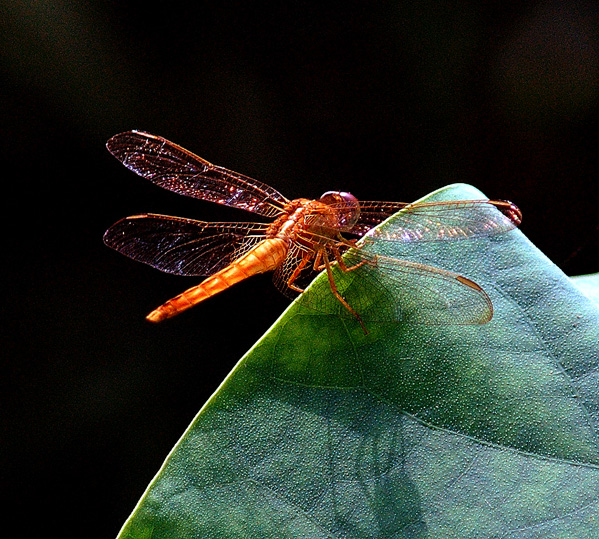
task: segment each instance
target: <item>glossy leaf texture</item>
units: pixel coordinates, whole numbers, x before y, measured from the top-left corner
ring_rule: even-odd
[[[364,247],[389,257],[409,259],[459,273],[481,285],[493,301],[494,317],[488,324],[471,326],[400,323],[371,323],[365,336],[356,321],[335,314],[323,315],[306,307],[300,297],[238,364],[200,412],[167,459],[122,530],[120,539],[197,538],[492,538],[599,537],[599,308],[516,229],[501,235],[454,242],[429,242],[399,247],[395,242],[375,242]],[[459,183],[431,194],[426,201],[483,198],[476,189]],[[342,288],[355,295],[374,293],[361,286],[359,270],[340,276]],[[376,308],[396,309],[389,295],[370,298]],[[305,295],[329,284],[321,274]],[[380,227],[394,226],[392,218]]]

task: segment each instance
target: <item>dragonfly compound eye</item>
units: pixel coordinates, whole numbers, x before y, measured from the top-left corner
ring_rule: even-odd
[[[320,201],[337,209],[340,226],[345,229],[351,228],[358,220],[360,212],[360,208],[359,201],[351,193],[334,191],[328,191],[321,196]]]

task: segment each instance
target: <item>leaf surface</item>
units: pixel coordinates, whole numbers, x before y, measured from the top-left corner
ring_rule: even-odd
[[[385,244],[385,255],[428,264],[461,274],[481,285],[493,301],[494,318],[486,325],[422,325],[406,323],[371,323],[365,336],[357,322],[340,316],[318,314],[297,300],[238,364],[203,408],[169,456],[121,532],[119,538],[426,538],[572,538],[599,537],[599,455],[598,422],[599,308],[517,230],[500,235],[469,240],[411,245]],[[475,188],[457,183],[434,193],[425,200],[444,200],[485,198]],[[329,284],[321,274],[305,294],[313,294]],[[359,269],[338,277],[354,280],[341,286],[359,286]],[[362,291],[379,301],[388,301],[367,288]]]
[[[572,280],[574,284],[584,295],[590,299],[599,306],[599,273],[595,273],[597,274],[584,275],[573,277],[572,276]]]

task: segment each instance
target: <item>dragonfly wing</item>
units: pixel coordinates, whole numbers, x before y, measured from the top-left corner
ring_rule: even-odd
[[[299,293],[288,286],[289,280],[293,275],[293,284],[297,287],[303,290],[308,286],[315,276],[316,272],[313,268],[314,252],[306,248],[299,243],[291,243],[285,262],[273,273],[273,282],[279,291],[289,298],[294,299]],[[301,263],[305,259],[305,264]]]
[[[131,131],[116,135],[107,142],[107,149],[129,169],[159,186],[183,195],[242,209],[270,217],[278,215],[288,200],[273,188],[256,180],[212,164],[189,151],[161,137],[138,131]]]
[[[511,230],[520,225],[522,216],[517,206],[507,201],[481,200],[426,202],[412,204],[387,202],[360,202],[360,217],[350,232],[360,236],[365,235],[372,239],[394,241],[405,243],[420,241],[454,240],[492,235]],[[380,230],[372,230],[373,227],[400,210],[404,210],[395,216],[392,223]]]
[[[357,221],[347,232],[361,236],[365,234],[373,228],[391,216],[410,205],[409,203],[401,202],[378,202],[360,201],[360,213]]]
[[[155,214],[146,214],[124,218],[109,228],[104,235],[104,241],[108,246],[133,259],[150,265],[164,272],[186,276],[202,276],[209,275],[223,268],[261,241],[267,225],[252,223],[212,223]]]
[[[334,279],[339,292],[364,321],[391,322],[405,322],[430,325],[465,325],[484,324],[492,318],[493,312],[492,302],[480,286],[463,276],[435,267],[403,260],[368,254],[359,249],[352,249],[344,257],[346,264],[350,266],[366,261],[361,267],[344,273],[337,265],[333,269]],[[353,318],[352,314],[337,300],[326,286],[311,290],[300,300],[304,305],[321,312],[336,313],[346,318]]]

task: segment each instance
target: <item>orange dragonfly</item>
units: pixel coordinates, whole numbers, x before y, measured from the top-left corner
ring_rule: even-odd
[[[436,267],[369,253],[356,241],[363,236],[369,242],[386,241],[409,243],[481,237],[511,230],[521,223],[521,211],[509,201],[489,200],[470,200],[414,203],[358,201],[351,193],[328,191],[317,200],[301,198],[289,200],[271,187],[241,174],[214,165],[164,138],[139,131],[129,131],[114,136],[107,143],[108,150],[129,169],[161,187],[180,194],[245,210],[273,220],[267,223],[247,222],[207,222],[156,214],[136,215],[122,219],[109,228],[104,236],[105,243],[128,257],[169,273],[186,276],[208,276],[205,280],[166,302],[146,316],[149,321],[158,322],[171,317],[255,274],[273,271],[276,287],[287,295],[297,295],[318,271],[325,270],[330,284],[332,302],[325,298],[316,298],[311,304],[318,309],[331,310],[331,303],[343,306],[340,310],[355,318],[367,333],[361,313],[363,299],[351,301],[340,292],[336,283],[335,271],[350,272],[361,267],[360,278],[380,289],[387,287],[393,294],[416,298],[417,321],[432,324],[484,324],[492,318],[493,310],[491,300],[480,286],[466,277]],[[401,210],[389,227],[379,231],[373,227]],[[402,312],[392,316],[402,318]]]

